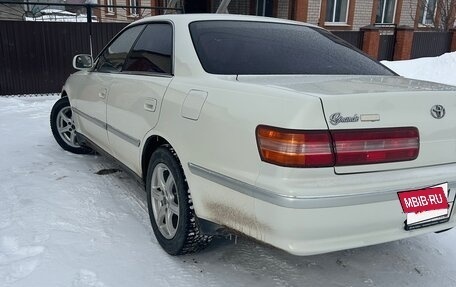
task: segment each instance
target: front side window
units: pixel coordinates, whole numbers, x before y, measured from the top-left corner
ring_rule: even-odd
[[[130,53],[128,57],[123,71],[130,72],[141,72],[157,74],[172,74],[172,52],[173,48],[172,41],[172,27],[170,24],[160,23],[155,24],[150,24],[146,27]]]
[[[145,25],[138,25],[140,26],[135,26],[126,30],[111,43],[103,52],[99,58],[96,70],[99,72],[120,72],[127,56],[136,39],[140,33],[143,29]]]
[[[383,24],[389,24],[394,23],[394,19],[396,6],[396,0],[379,0],[378,3],[376,19],[376,23]]]
[[[190,24],[189,28],[195,49],[204,70],[209,73],[216,74],[241,75],[309,74],[370,75],[394,75],[385,67],[369,58],[329,32],[320,28],[288,24],[261,22],[237,21],[198,21]]]
[[[436,9],[436,0],[424,0],[419,3],[419,10],[420,8],[419,15],[419,23],[425,25],[432,25],[434,22],[434,18]]]
[[[349,3],[349,0],[327,0],[326,13],[326,17],[325,22],[332,23],[347,23],[347,19]]]

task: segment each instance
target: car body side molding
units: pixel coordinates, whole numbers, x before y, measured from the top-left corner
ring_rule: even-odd
[[[107,124],[104,122],[85,113],[76,108],[72,107],[72,111],[80,116],[81,116],[95,124],[100,127],[106,130],[107,128]]]
[[[139,147],[141,142],[139,139],[136,139],[128,135],[108,124],[85,113],[73,107],[72,110],[77,114],[83,117],[104,129],[111,132],[120,138],[124,140],[137,147]]]
[[[334,207],[339,207],[387,201],[397,200],[397,191],[395,190],[370,192],[361,194],[322,195],[320,196],[294,196],[275,193],[260,187],[249,184],[219,173],[205,168],[189,162],[188,166],[192,174],[196,175],[254,198],[276,205],[283,207],[297,209],[310,209]]]

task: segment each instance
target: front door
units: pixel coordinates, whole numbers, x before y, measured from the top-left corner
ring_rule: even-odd
[[[116,80],[116,76],[121,72],[127,56],[135,41],[146,25],[140,25],[134,26],[124,31],[113,40],[103,51],[100,57],[98,58],[94,69],[85,75],[81,75],[80,91],[78,91],[78,96],[74,98],[73,110],[77,116],[78,125],[82,134],[86,136],[93,142],[107,152],[113,154],[108,140],[107,127],[107,111],[106,106],[111,88],[112,84]]]

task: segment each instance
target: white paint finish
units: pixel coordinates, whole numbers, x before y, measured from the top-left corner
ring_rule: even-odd
[[[66,83],[66,91],[70,100],[71,105],[89,116],[94,118],[102,122],[106,123],[106,97],[102,99],[99,95],[108,91],[112,81],[112,75],[108,73],[94,73],[83,71],[71,75]],[[111,152],[111,148],[108,142],[108,138],[106,129],[96,124],[92,121],[84,117],[76,115],[77,131],[87,136],[95,143],[108,152]]]
[[[113,134],[109,133],[109,143],[116,157],[141,175],[141,156],[145,141],[151,136],[158,135],[167,140],[175,150],[184,169],[197,215],[230,227],[270,244],[297,254],[307,254],[382,242],[405,237],[400,228],[400,215],[395,211],[395,202],[381,202],[368,206],[349,206],[327,209],[309,209],[291,210],[269,205],[191,174],[188,168],[190,162],[251,185],[255,185],[279,194],[290,195],[333,195],[374,191],[393,191],[439,184],[435,181],[456,181],[453,164],[422,168],[417,167],[452,162],[456,151],[455,133],[448,136],[456,121],[452,115],[436,129],[421,114],[421,109],[437,98],[450,110],[455,107],[454,95],[456,88],[452,87],[394,77],[342,76],[241,76],[219,76],[207,74],[202,68],[193,47],[188,28],[190,22],[198,20],[220,20],[224,19],[292,23],[297,22],[246,16],[220,15],[168,15],[139,20],[143,23],[151,21],[171,21],[174,28],[174,79],[129,75],[115,75],[116,80],[108,87],[107,124],[135,139],[142,140],[139,148]],[[381,120],[377,122],[365,122],[345,125],[336,128],[368,128],[410,125],[419,127],[422,135],[422,153],[416,162],[389,164],[343,169],[336,172],[356,172],[384,170],[375,174],[336,175],[333,168],[309,169],[284,168],[260,162],[254,129],[260,124],[292,129],[313,130],[325,130],[329,127],[324,117],[333,112],[367,114],[380,114]],[[380,212],[380,217],[368,214],[361,223],[365,226],[368,220],[378,227],[377,233],[368,228],[365,233],[357,227],[357,217],[371,209]],[[84,86],[69,80],[70,100],[82,98],[78,93]],[[150,98],[157,100],[157,111],[147,111],[144,106]],[[340,213],[347,214],[344,222],[337,225],[329,219]],[[188,94],[190,90],[207,92],[207,98],[198,92],[191,100]],[[406,234],[411,235],[435,230],[430,228]],[[339,243],[335,231],[341,232],[342,239]],[[443,149],[449,150],[450,156],[444,157]],[[437,137],[438,141],[430,142],[431,137]],[[326,243],[324,247],[315,240]],[[186,116],[197,120],[187,120]]]
[[[132,138],[139,141],[143,140],[144,135],[150,130],[154,128],[158,121],[163,97],[168,86],[172,79],[171,77],[152,76],[121,74],[114,74],[113,81],[108,97],[107,106],[107,123],[115,129]],[[142,174],[140,158],[141,154],[141,149],[110,131],[108,131],[108,136],[110,145],[115,156],[118,159],[139,175]],[[155,113],[144,108],[155,103]]]
[[[157,103],[158,105],[157,99],[153,98],[147,98],[146,100],[145,98],[144,109],[147,111],[151,112],[155,112],[157,109]]]
[[[198,120],[199,116],[200,116],[201,110],[205,102],[208,95],[208,93],[204,91],[194,90],[190,90],[187,95],[182,106],[182,108],[181,113],[182,117],[193,120]]]
[[[264,77],[240,76],[239,80],[293,91],[305,94],[312,94],[321,98],[329,128],[334,130],[345,129],[377,128],[396,127],[417,127],[420,134],[420,152],[417,160],[404,162],[358,166],[335,167],[337,173],[365,172],[436,165],[456,162],[456,113],[447,113],[444,118],[437,120],[431,116],[430,109],[437,104],[443,105],[447,110],[456,110],[456,87],[398,77],[344,76],[284,76],[274,78],[270,76]],[[367,122],[359,121],[335,125],[329,124],[329,117],[335,113],[340,113],[345,117],[364,114],[377,114],[381,116],[381,121]]]
[[[296,255],[310,255],[324,253],[356,247],[367,246],[397,240],[450,228],[456,224],[454,217],[447,223],[413,231],[405,231],[403,227],[406,216],[402,211],[399,200],[393,201],[351,206],[306,210],[289,209],[256,200],[257,217],[259,222],[267,222],[270,229],[260,230],[262,240]]]

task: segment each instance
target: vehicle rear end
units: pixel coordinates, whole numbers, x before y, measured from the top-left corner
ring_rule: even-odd
[[[318,130],[292,125],[286,128],[276,126],[273,120],[258,127],[256,133],[262,165],[256,185],[277,195],[272,201],[258,200],[255,207],[259,221],[268,222],[275,230],[264,230],[274,244],[292,253],[306,255],[380,243],[450,228],[455,225],[452,215],[456,186],[456,115],[451,112],[456,105],[455,88],[431,83],[419,82],[398,77],[353,77],[349,76],[335,77],[321,76],[305,85],[306,77],[285,77],[275,82],[268,78],[241,76],[240,81],[278,86],[319,97],[327,128]],[[438,203],[433,196],[440,196]],[[324,90],[325,94],[315,93]]]
[[[241,27],[239,22],[219,21],[215,23],[196,22],[190,25],[195,48],[204,69],[210,74],[235,75],[239,90],[258,90],[257,95],[251,95],[258,103],[251,112],[258,115],[254,133],[258,149],[256,158],[259,162],[258,175],[253,185],[238,180],[230,174],[230,187],[255,199],[255,232],[247,232],[251,236],[294,254],[307,255],[381,243],[451,228],[456,224],[452,216],[456,185],[456,87],[401,78],[321,28],[279,23],[249,23]]]

